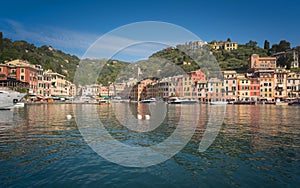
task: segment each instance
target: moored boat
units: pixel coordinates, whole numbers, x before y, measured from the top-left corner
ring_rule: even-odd
[[[146,99],[139,102],[141,103],[153,103],[157,102],[155,98],[149,98],[151,99]]]
[[[171,97],[168,102],[170,104],[193,104],[197,103],[197,101],[192,99],[182,98],[175,97]]]
[[[254,101],[237,101],[232,104],[236,105],[254,105],[257,103]]]
[[[293,106],[300,105],[300,101],[294,101],[296,102],[291,102],[287,104]]]
[[[212,101],[211,100],[210,105],[226,105],[229,103],[225,101]]]
[[[123,99],[120,97],[114,97],[109,101],[112,103],[120,103],[129,102],[129,99]]]
[[[26,96],[26,93],[20,93],[15,91],[9,90],[0,90],[0,109],[3,109],[10,108],[17,104],[20,100]]]

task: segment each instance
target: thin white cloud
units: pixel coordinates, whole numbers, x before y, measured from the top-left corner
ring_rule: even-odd
[[[41,44],[55,46],[53,47],[60,48],[81,51],[85,51],[99,36],[94,34],[78,32],[73,31],[66,29],[48,26],[43,25],[33,26],[35,27],[29,26],[25,26],[20,23],[13,20],[5,20],[1,25],[3,29],[4,35],[14,39],[28,40],[28,41]]]
[[[171,45],[173,46],[179,43],[187,42],[183,35],[179,32],[178,37],[168,37],[168,33],[172,31],[162,29],[161,33],[152,34],[147,31],[151,31],[151,26],[148,30],[140,27],[135,28],[132,33],[126,33],[127,26],[124,30],[120,29],[115,30],[102,36],[92,33],[73,31],[68,29],[51,26],[41,25],[37,25],[31,26],[22,24],[13,20],[0,20],[0,27],[4,34],[6,36],[15,40],[26,40],[32,43],[43,45],[50,45],[57,49],[60,49],[68,53],[74,54],[84,58],[110,58],[135,61],[139,59],[143,59],[149,57],[152,53]],[[145,38],[151,39],[150,41],[140,42]],[[158,38],[162,41],[151,41],[152,36],[154,40]],[[145,27],[149,26],[145,23]]]

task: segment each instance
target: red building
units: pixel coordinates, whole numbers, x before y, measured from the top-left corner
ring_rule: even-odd
[[[18,81],[24,82],[29,84],[29,94],[32,95],[37,95],[38,83],[38,69],[34,67],[36,66],[30,64],[29,62],[17,59],[9,62],[7,62],[4,64],[0,64],[0,79],[5,80],[10,79],[14,79]]]
[[[256,100],[258,100],[260,96],[260,82],[259,78],[250,78],[252,77],[249,78],[250,84],[249,88],[250,90],[250,95],[251,99]]]

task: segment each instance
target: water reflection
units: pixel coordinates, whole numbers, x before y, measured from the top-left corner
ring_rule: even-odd
[[[52,105],[31,105],[24,108],[5,112],[0,111],[0,187],[15,186],[82,186],[112,186],[116,184],[122,186],[137,185],[145,187],[153,185],[159,186],[198,187],[251,187],[255,186],[276,187],[297,187],[299,182],[300,134],[300,108],[296,106],[257,105],[245,106],[227,105],[224,123],[215,141],[207,151],[200,153],[198,150],[199,144],[207,127],[212,106],[206,105],[201,105],[194,135],[189,143],[178,153],[170,159],[156,166],[145,168],[124,168],[109,162],[95,154],[84,142],[73,119],[68,121],[65,116],[70,114],[74,117],[74,110],[78,110],[83,116],[92,107],[96,109],[95,118],[100,119],[109,133],[116,139],[127,145],[148,147],[159,143],[167,139],[177,128],[181,117],[187,124],[179,129],[183,136],[194,128],[190,124],[196,106],[184,106],[168,105],[165,115],[161,114],[161,125],[149,131],[136,131],[120,124],[130,115],[134,117],[136,121],[146,126],[155,116],[150,106],[136,104],[131,106],[119,105],[114,107],[108,104],[96,106],[92,105]],[[149,113],[152,119],[148,120],[144,119],[138,120],[137,114],[145,115]],[[116,111],[120,113],[116,116]]]

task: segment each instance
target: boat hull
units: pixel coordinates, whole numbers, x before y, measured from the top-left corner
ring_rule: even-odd
[[[238,101],[233,103],[235,105],[254,105],[257,103],[254,101]]]
[[[17,104],[17,103],[21,101],[20,100],[26,96],[26,93],[21,93],[13,91],[0,91],[0,109],[3,109],[12,107]]]

